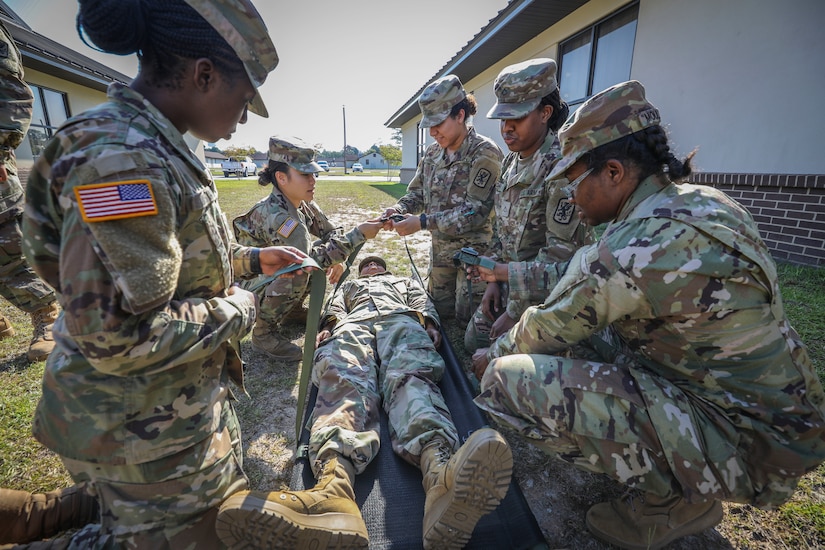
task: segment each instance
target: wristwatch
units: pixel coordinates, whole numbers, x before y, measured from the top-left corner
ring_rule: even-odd
[[[419,217],[421,228],[422,230],[427,228],[427,217],[426,213],[422,213]]]

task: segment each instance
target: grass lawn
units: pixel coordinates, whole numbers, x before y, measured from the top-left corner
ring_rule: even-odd
[[[31,421],[40,393],[44,362],[29,364],[25,357],[31,331],[30,318],[3,300],[0,309],[11,320],[17,331],[15,336],[0,342],[0,487],[40,491],[49,490],[72,483],[55,455],[41,446],[31,435]],[[816,548],[825,546],[825,466],[804,477],[795,498],[775,512],[765,512],[746,506],[733,505],[726,508],[726,519],[717,529],[732,548]],[[789,318],[808,346],[820,379],[825,379],[825,270],[780,264],[779,270],[784,302]],[[365,219],[376,216],[405,192],[405,186],[391,182],[359,182],[326,174],[318,179],[316,200],[333,222],[348,228]],[[269,194],[269,187],[258,186],[256,178],[217,180],[221,204],[229,220],[245,211],[253,204]],[[392,271],[402,274],[410,273],[409,261],[403,239],[383,231],[376,240],[369,242],[362,254],[378,252],[385,256]],[[278,431],[266,426],[260,401],[242,401],[239,406],[242,425],[261,424],[271,432]],[[422,275],[426,270],[428,239],[427,234],[409,237],[406,242]],[[294,381],[294,371],[287,380],[271,380],[261,383],[267,392],[282,391]],[[274,446],[289,453],[289,440],[281,434],[274,433]],[[457,352],[464,350],[457,340],[453,346]],[[256,479],[253,460],[251,478]]]

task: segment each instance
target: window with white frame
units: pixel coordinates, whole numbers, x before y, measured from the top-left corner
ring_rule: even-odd
[[[37,85],[30,84],[34,97],[32,121],[28,133],[28,137],[33,157],[39,156],[47,143],[59,126],[65,122],[70,116],[67,94]]]
[[[572,112],[580,104],[591,96],[615,84],[629,80],[634,46],[638,14],[638,3],[633,3],[559,44],[560,56],[559,85],[562,98],[570,107]]]

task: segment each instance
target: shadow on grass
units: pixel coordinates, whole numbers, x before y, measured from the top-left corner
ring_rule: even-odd
[[[0,374],[10,374],[21,373],[31,368],[34,363],[29,361],[27,358],[26,351],[13,355],[5,356],[0,363]]]
[[[407,193],[407,184],[397,183],[368,183],[367,185],[379,191],[381,191],[391,196],[395,199],[402,197]]]

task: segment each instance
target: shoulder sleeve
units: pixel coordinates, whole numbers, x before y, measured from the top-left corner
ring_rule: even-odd
[[[73,262],[65,262],[61,272],[62,278],[87,277],[83,259],[94,264],[99,260],[110,274],[113,284],[122,292],[123,308],[133,313],[142,313],[168,301],[175,292],[183,254],[177,238],[177,207],[162,169],[148,159],[145,152],[121,151],[114,155],[103,154],[72,170],[63,189],[63,199],[74,206],[67,215],[77,218],[78,229],[64,245],[63,256],[73,258]],[[127,213],[137,207],[129,203],[140,202],[130,196],[139,192],[138,187],[146,187],[148,196],[143,202],[148,210],[130,217]],[[113,215],[96,209],[101,200],[116,202]],[[84,254],[83,250],[93,251],[96,259]],[[74,245],[79,247],[79,255],[75,256],[72,251]]]

